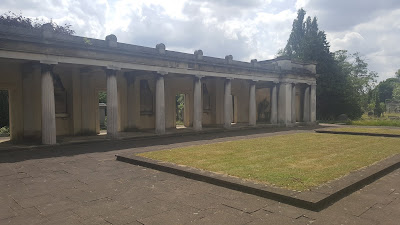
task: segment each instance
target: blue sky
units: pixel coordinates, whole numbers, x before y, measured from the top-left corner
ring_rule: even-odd
[[[59,24],[70,23],[77,35],[103,39],[107,35],[113,33],[118,37],[118,41],[128,43],[153,47],[158,43],[164,43],[167,49],[191,53],[198,49],[202,49],[205,55],[220,57],[231,54],[235,59],[249,61],[255,58],[259,60],[270,59],[274,57],[279,49],[284,47],[289,36],[293,20],[296,16],[297,9],[303,7],[309,16],[317,16],[320,29],[325,31],[332,50],[348,49],[350,53],[359,52],[370,65],[370,69],[379,72],[379,81],[394,76],[395,70],[400,69],[400,0],[382,0],[378,1],[366,0],[292,0],[288,1],[280,0],[125,0],[94,0],[90,1],[76,0],[2,0],[0,7],[0,13],[11,11],[29,17],[38,17],[47,20],[52,19]]]

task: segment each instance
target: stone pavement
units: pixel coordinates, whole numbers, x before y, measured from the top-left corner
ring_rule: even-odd
[[[276,133],[265,133],[259,131],[240,131],[231,133],[211,134],[137,141],[126,141],[94,143],[77,145],[59,146],[48,149],[37,149],[29,151],[19,151],[8,153],[0,153],[0,224],[149,224],[303,224],[400,224],[400,170],[395,171],[358,191],[344,198],[321,212],[313,212],[254,196],[165,173],[116,161],[114,155],[128,152],[132,153],[199,144],[298,132],[311,132],[306,130],[284,131]]]

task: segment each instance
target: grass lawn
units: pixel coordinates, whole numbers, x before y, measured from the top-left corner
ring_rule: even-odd
[[[350,172],[372,164],[400,152],[400,138],[375,137],[310,133],[294,134],[234,141],[186,147],[138,154],[140,156],[174,163],[238,177],[294,190],[305,190],[322,184],[345,175]]]
[[[389,114],[387,113],[383,116],[378,118],[376,117],[371,117],[364,114],[359,120],[356,120],[347,122],[347,124],[351,125],[368,126],[391,126],[400,127],[400,119],[389,119],[392,118],[400,118],[400,114],[396,113]]]
[[[379,128],[369,128],[351,127],[344,127],[342,128],[337,128],[329,129],[330,131],[345,132],[351,132],[366,133],[370,133],[385,134],[389,134],[400,135],[400,129]]]

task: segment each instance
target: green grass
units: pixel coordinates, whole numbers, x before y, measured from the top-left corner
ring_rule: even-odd
[[[350,121],[346,124],[352,125],[367,126],[389,126],[400,127],[400,120],[385,120],[375,119],[371,119],[369,120],[362,120]]]
[[[400,139],[396,138],[374,137],[309,133],[294,134],[235,141],[194,146],[138,154],[140,156],[187,166],[229,175],[294,190],[306,190],[343,176],[353,171],[372,164],[400,152]]]
[[[351,125],[368,126],[391,126],[400,127],[400,114],[385,114],[384,116],[377,118],[379,117],[370,117],[364,114],[361,119],[347,122],[347,124]],[[392,117],[396,117],[399,119],[391,119],[389,118],[394,118]]]
[[[391,134],[400,135],[400,129],[394,128],[393,129],[387,128],[370,128],[352,127],[345,127],[341,128],[337,128],[329,129],[331,131],[346,132],[350,132],[367,133],[386,134]]]

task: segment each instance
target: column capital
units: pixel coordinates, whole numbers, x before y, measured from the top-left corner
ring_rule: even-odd
[[[54,64],[41,64],[41,69],[42,73],[45,72],[53,72],[54,66]]]
[[[115,75],[117,70],[109,69],[105,69],[105,72],[107,76],[111,75]]]
[[[113,65],[107,65],[105,68],[108,70],[113,70],[117,71],[121,70],[121,68],[117,66]]]
[[[231,77],[225,77],[225,80],[233,80],[235,78]]]
[[[194,75],[194,78],[197,79],[201,80],[201,79],[205,77],[204,75]]]
[[[166,71],[157,71],[157,73],[156,71],[157,75],[162,76],[164,76],[168,74],[168,72]]]
[[[311,86],[316,85],[316,82],[304,82],[305,84]]]
[[[40,63],[42,64],[51,65],[55,65],[59,63],[57,61],[49,60],[40,60]]]
[[[252,79],[250,80],[248,80],[248,82],[251,86],[253,84],[256,85],[254,84],[260,80]]]

